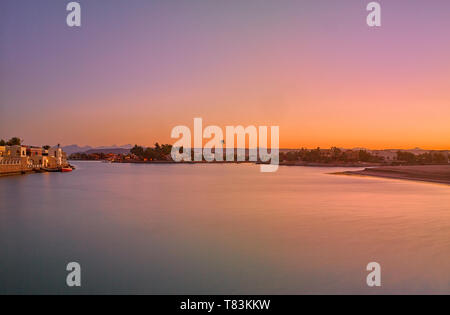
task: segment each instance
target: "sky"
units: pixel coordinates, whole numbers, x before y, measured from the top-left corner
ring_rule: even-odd
[[[66,0],[1,0],[0,5],[0,138],[21,137],[28,144],[93,145],[174,143],[170,136],[172,128],[178,125],[193,127],[193,119],[201,116],[204,125],[280,126],[280,148],[342,147],[450,149],[450,0],[379,0],[382,10],[382,27],[370,28],[366,23],[368,0],[88,0],[81,0],[81,28],[66,26]]]

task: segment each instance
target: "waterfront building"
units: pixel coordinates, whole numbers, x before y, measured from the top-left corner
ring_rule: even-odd
[[[43,166],[43,156],[33,155],[35,156],[31,156],[27,158],[28,165],[31,165],[31,167],[36,168],[44,167]]]
[[[359,151],[348,150],[347,149],[344,153],[347,159],[351,161],[358,161],[359,159]]]
[[[53,168],[53,169],[65,167],[68,165],[66,153],[60,148],[52,148],[48,150],[39,147],[15,145],[13,146],[0,146],[0,174],[13,174],[27,172],[34,170],[38,170],[42,168]]]
[[[385,160],[386,161],[392,161],[396,160],[397,155],[396,151],[386,150],[371,150],[370,153]]]
[[[27,156],[28,158],[27,163],[30,167],[35,168],[39,168],[43,167],[43,149],[39,147],[27,146]]]
[[[6,156],[10,157],[11,158],[19,158],[26,157],[27,155],[27,147],[25,146],[18,145],[14,145],[12,146],[6,146]]]
[[[42,156],[43,152],[43,149],[39,147],[35,147],[29,146],[27,148],[27,156],[32,156],[30,157],[37,156]]]
[[[63,166],[67,164],[67,157],[65,152],[63,152],[61,148],[57,147],[58,148],[50,148],[48,151],[48,164],[50,168],[59,167]]]
[[[0,174],[5,173],[13,173],[20,172],[27,169],[27,164],[26,147],[19,145],[14,145],[12,146],[4,146],[0,149],[1,153],[0,160]]]

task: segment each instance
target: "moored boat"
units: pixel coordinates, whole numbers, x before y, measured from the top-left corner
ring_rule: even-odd
[[[72,170],[72,168],[70,167],[62,167],[61,170],[61,172],[71,172]]]
[[[60,172],[60,169],[58,168],[41,168],[41,170],[48,172]]]

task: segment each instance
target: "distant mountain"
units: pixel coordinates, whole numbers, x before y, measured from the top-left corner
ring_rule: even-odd
[[[408,152],[410,152],[416,154],[421,154],[431,151],[429,150],[424,150],[420,148],[417,148],[417,147],[413,149],[404,150]]]
[[[70,145],[68,146],[63,146],[62,149],[65,152],[69,155],[73,153],[84,152],[93,148],[89,146],[85,146],[81,147],[77,145]]]
[[[127,154],[133,146],[134,145],[128,144],[121,146],[114,145],[112,146],[101,146],[97,147],[85,146],[71,145],[62,147],[63,151],[64,151],[69,155],[73,153],[85,153],[89,154],[96,153],[102,153],[109,154],[107,153],[122,154]]]
[[[95,147],[92,149],[130,149],[134,146],[130,144],[126,144],[126,145],[119,146],[115,145],[109,146],[101,146]]]
[[[119,154],[128,154],[130,151],[130,149],[122,148],[116,147],[118,148],[95,148],[85,151],[84,153],[88,154],[99,153],[110,154],[108,153]]]

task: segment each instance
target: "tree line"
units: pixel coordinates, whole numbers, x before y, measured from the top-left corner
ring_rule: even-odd
[[[23,140],[18,137],[12,137],[12,138],[6,141],[4,139],[0,139],[0,146],[8,146],[21,145],[23,144]],[[46,150],[50,149],[50,147],[49,145],[45,145],[41,147]]]
[[[406,152],[398,151],[397,154],[397,160],[405,162],[409,164],[443,164],[448,163],[448,159],[449,157],[444,154],[440,152],[428,152],[421,154],[416,155],[416,154],[410,152]]]
[[[172,145],[168,144],[164,144],[160,145],[157,141],[157,143],[155,143],[154,147],[148,147],[146,148],[141,146],[135,145],[130,151],[130,153],[135,155],[136,156],[140,159],[145,160],[143,159],[152,160],[170,160],[171,158],[170,153],[171,155]]]
[[[280,155],[280,161],[294,162],[299,161],[320,163],[343,162],[362,162],[379,163],[386,162],[382,156],[375,155],[365,150],[344,150],[334,147],[328,150],[324,150],[319,148],[313,149],[307,149],[303,148],[297,151],[281,152]],[[421,154],[416,154],[404,151],[396,151],[396,159],[391,163],[396,164],[448,164],[449,158],[446,154],[439,152],[428,152]]]
[[[21,145],[23,141],[18,137],[13,137],[7,141],[3,140],[5,139],[0,139],[0,146],[6,146]]]
[[[341,162],[371,162],[376,163],[384,161],[381,157],[374,155],[369,152],[365,150],[359,150],[355,151],[349,150],[343,150],[333,146],[330,150],[324,150],[319,148],[313,149],[309,149],[303,148],[297,151],[281,152],[280,155],[280,161],[284,161],[293,162],[297,161],[312,162],[320,163]]]

